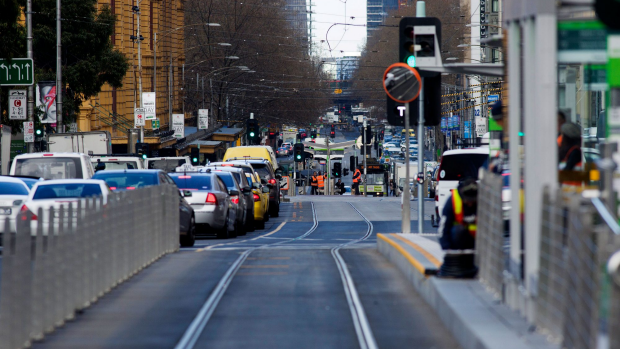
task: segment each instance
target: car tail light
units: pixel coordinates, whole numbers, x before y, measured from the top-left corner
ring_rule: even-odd
[[[126,187],[127,190],[135,190],[135,187]]]
[[[115,190],[118,188],[116,187],[110,187],[110,190]]]
[[[231,202],[235,204],[239,204],[239,197],[237,196],[231,196]]]
[[[21,208],[20,210],[22,213],[31,212],[32,214],[31,220],[34,221],[38,220],[38,219],[37,215],[36,215],[30,211],[28,207],[24,204]],[[22,216],[22,220],[26,220],[26,216]]]
[[[217,205],[217,200],[216,196],[212,193],[208,193],[205,203],[208,204]]]
[[[260,196],[256,194],[253,194],[254,201],[256,202],[260,201]]]
[[[276,180],[274,179],[270,179],[269,182],[271,184],[276,184]]]
[[[183,179],[189,179],[192,177],[190,176],[184,175],[182,176],[178,176],[178,178]]]
[[[231,164],[222,164],[219,166],[232,167],[235,165]]]

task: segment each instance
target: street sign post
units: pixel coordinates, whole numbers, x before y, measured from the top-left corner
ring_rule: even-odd
[[[27,105],[26,100],[27,96],[26,95],[27,90],[9,90],[9,120],[27,120],[26,105]]]
[[[31,121],[25,121],[27,122],[23,122],[24,142],[27,143],[33,143],[34,141],[34,123]]]
[[[143,108],[135,108],[134,111],[134,123],[135,127],[145,126],[145,109]]]
[[[184,136],[184,115],[182,114],[173,114],[173,125],[174,137],[179,138],[183,138]]]
[[[26,86],[33,85],[34,79],[34,73],[33,60],[29,58],[13,58],[9,63],[9,59],[0,59],[0,86]]]
[[[198,112],[198,129],[208,129],[208,109],[199,109]]]
[[[155,129],[159,129],[160,127],[160,123],[159,119],[156,119],[151,121],[152,123],[152,128]]]
[[[156,118],[156,96],[155,92],[143,92],[142,95],[142,108],[144,108],[144,119],[147,120],[155,120]]]

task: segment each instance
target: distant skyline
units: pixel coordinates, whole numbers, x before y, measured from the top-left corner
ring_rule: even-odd
[[[314,34],[313,43],[314,47],[322,51],[321,56],[326,57],[340,57],[352,52],[359,52],[366,41],[366,6],[367,0],[311,0],[316,6],[312,6],[314,25],[313,36]],[[326,34],[329,28],[336,23],[342,23],[359,25],[363,26],[341,25],[334,25],[329,31],[328,39],[332,49],[331,55],[330,55],[328,43],[320,40],[326,40]]]

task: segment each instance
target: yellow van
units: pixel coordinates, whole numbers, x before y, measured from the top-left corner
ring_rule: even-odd
[[[271,164],[274,170],[278,169],[278,165],[275,153],[270,146],[239,146],[237,147],[232,147],[227,150],[224,156],[223,161],[235,160],[248,160],[252,158],[259,159],[264,159],[268,160]]]
[[[410,137],[415,137],[415,131],[413,129],[409,129]],[[404,128],[401,132],[403,139],[404,139],[406,130]]]

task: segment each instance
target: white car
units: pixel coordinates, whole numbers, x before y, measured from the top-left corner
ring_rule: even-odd
[[[47,179],[90,179],[94,173],[90,158],[86,155],[81,153],[30,153],[18,155],[14,158],[9,175],[16,176],[29,176]]]
[[[108,197],[111,192],[105,181],[96,179],[82,180],[68,179],[70,180],[56,180],[42,181],[36,184],[32,189],[26,201],[21,208],[21,212],[30,211],[32,214],[30,225],[31,229],[31,234],[35,235],[38,224],[41,224],[43,235],[47,235],[50,228],[50,209],[54,207],[54,218],[57,219],[61,216],[59,210],[62,207],[66,209],[72,207],[76,210],[79,201],[89,197],[101,196],[103,200],[103,205],[107,204]],[[76,225],[78,212],[74,211],[71,223]],[[58,221],[56,220],[53,226],[58,228]],[[68,211],[65,211],[65,218],[69,217]],[[42,216],[39,216],[39,209],[41,209]],[[85,210],[84,204],[81,209]]]
[[[145,169],[144,160],[138,157],[120,156],[93,156],[91,158],[92,166],[96,171],[101,170],[114,170],[137,169]],[[97,169],[97,163],[103,163],[103,165],[99,165],[104,168]]]
[[[27,185],[20,179],[8,177],[0,177],[0,234],[4,229],[5,220],[8,219],[10,226],[10,231],[12,232],[16,231],[16,224],[15,226],[16,218],[22,205],[27,199],[30,191]]]
[[[480,167],[482,167],[489,157],[489,148],[478,148],[451,150],[444,152],[441,161],[440,166],[438,170],[435,201],[437,219],[441,216],[444,206],[451,195],[451,190],[457,188],[460,181],[467,178],[471,178],[478,179],[478,172]]]

